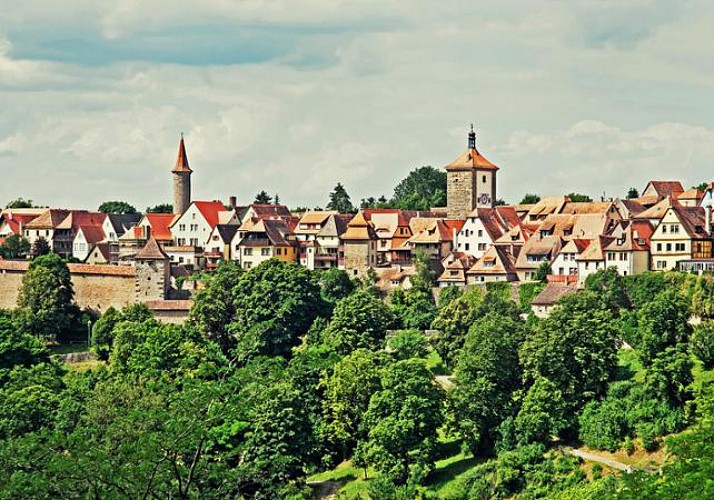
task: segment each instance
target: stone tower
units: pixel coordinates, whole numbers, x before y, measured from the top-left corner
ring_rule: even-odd
[[[447,216],[451,219],[464,219],[476,208],[490,208],[495,206],[496,194],[496,178],[498,167],[481,155],[476,148],[476,136],[472,125],[468,137],[468,148],[457,160],[445,166],[447,173]]]
[[[136,272],[135,293],[136,302],[141,303],[152,300],[162,300],[168,298],[168,294],[170,286],[170,258],[160,247],[154,238],[151,238],[141,250],[134,256]]]
[[[183,134],[181,134],[177,160],[172,171],[173,177],[173,197],[174,195],[173,210],[174,214],[182,215],[187,210],[191,202],[191,177],[192,171],[189,165],[184,142]]]

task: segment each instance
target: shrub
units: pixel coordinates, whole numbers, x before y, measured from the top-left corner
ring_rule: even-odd
[[[714,321],[706,321],[694,327],[694,331],[690,339],[690,345],[692,353],[703,363],[705,369],[709,369],[714,368]]]

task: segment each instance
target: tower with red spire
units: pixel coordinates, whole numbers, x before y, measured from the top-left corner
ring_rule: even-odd
[[[192,171],[189,165],[184,142],[183,134],[181,134],[177,159],[174,168],[172,169],[173,179],[173,196],[174,194],[173,210],[174,214],[182,215],[187,210],[191,202],[191,177]]]

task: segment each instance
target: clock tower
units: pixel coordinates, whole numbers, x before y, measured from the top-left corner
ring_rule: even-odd
[[[468,149],[456,160],[445,167],[447,174],[447,216],[451,219],[464,219],[476,208],[491,208],[495,206],[496,194],[496,179],[498,168],[479,153],[476,147],[476,135],[472,125],[468,137]]]

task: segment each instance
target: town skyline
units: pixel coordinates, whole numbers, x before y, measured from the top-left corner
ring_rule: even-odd
[[[125,199],[139,208],[171,199],[164,179],[173,162],[176,140],[183,130],[196,172],[195,199],[226,199],[231,193],[249,202],[257,191],[278,192],[289,205],[323,205],[336,182],[343,182],[355,202],[366,196],[390,195],[395,184],[420,165],[445,166],[463,149],[468,123],[475,122],[479,149],[501,169],[501,197],[514,204],[527,191],[547,195],[579,191],[593,196],[624,196],[629,187],[640,189],[650,179],[680,179],[687,187],[705,180],[714,148],[714,104],[710,98],[712,81],[706,70],[712,57],[707,38],[714,9],[705,2],[687,2],[672,6],[648,3],[624,6],[600,2],[576,7],[543,3],[500,5],[455,4],[449,9],[409,9],[396,2],[324,5],[321,1],[308,2],[300,11],[276,5],[269,14],[246,3],[235,7],[153,2],[152,8],[87,1],[68,6],[22,7],[0,14],[0,95],[6,104],[0,127],[0,159],[4,198],[26,197],[44,205],[93,208],[108,198]]]

